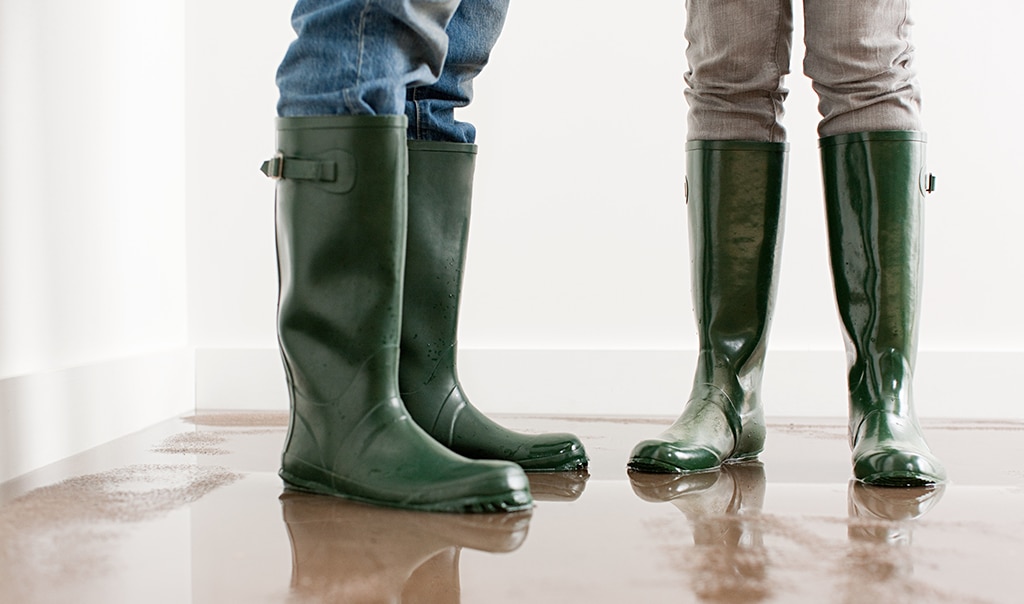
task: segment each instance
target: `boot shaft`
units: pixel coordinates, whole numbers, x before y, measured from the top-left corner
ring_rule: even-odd
[[[775,295],[780,257],[787,159],[786,144],[737,141],[689,141],[687,148],[687,196],[693,304],[698,330],[700,348],[692,389],[681,416],[660,435],[635,445],[628,466],[643,472],[706,472],[720,467],[726,461],[752,460],[763,450],[766,433],[760,390],[763,364]]]
[[[896,405],[910,396],[903,389],[909,389],[916,357],[922,262],[923,199],[931,182],[925,170],[925,135],[907,130],[850,134],[821,139],[821,150],[831,264],[837,304],[848,355],[850,389],[855,398],[887,399]]]
[[[697,381],[719,382],[711,373],[724,370],[733,376],[750,373],[758,381],[767,340],[776,291],[781,248],[787,168],[786,144],[733,141],[692,141],[687,144],[687,199],[690,240],[691,284],[701,350]]]
[[[439,362],[454,370],[459,310],[468,239],[475,163],[477,148],[473,144],[409,141],[409,204],[406,264],[403,298],[402,358],[401,374],[403,383],[414,389],[431,377]]]
[[[401,304],[405,246],[406,197],[406,165],[405,118],[401,116],[336,116],[278,119],[278,166],[271,166],[283,176],[277,183],[277,240],[279,277],[278,334],[292,389],[312,400],[335,401],[345,393],[350,400],[378,401],[396,396],[397,357],[401,320]]]

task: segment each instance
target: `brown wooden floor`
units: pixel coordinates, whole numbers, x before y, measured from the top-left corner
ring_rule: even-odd
[[[285,494],[275,473],[286,421],[284,414],[232,413],[174,420],[0,485],[0,602],[254,603],[259,602],[843,602],[1020,602],[1019,570],[1024,564],[1024,426],[1019,422],[926,422],[930,442],[948,466],[952,482],[940,490],[870,489],[850,482],[845,430],[840,421],[770,421],[768,447],[760,462],[688,478],[628,475],[623,465],[634,442],[658,432],[669,419],[501,417],[502,422],[520,429],[574,431],[582,437],[592,457],[590,475],[539,475],[530,483],[538,503],[532,513],[476,516],[407,513],[308,495]]]

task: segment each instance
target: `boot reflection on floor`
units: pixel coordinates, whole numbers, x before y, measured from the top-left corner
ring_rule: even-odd
[[[583,493],[590,475],[586,468],[569,472],[529,473],[528,477],[531,493],[535,501],[570,502],[577,500]]]
[[[937,505],[944,491],[944,486],[895,489],[869,486],[857,481],[850,481],[848,489],[848,537],[850,545],[845,571],[849,584],[849,595],[859,601],[864,601],[863,596],[875,594],[884,600],[889,600],[893,594],[904,592],[908,594],[920,592],[920,588],[912,579],[913,570],[912,541],[913,524]]]
[[[685,514],[692,527],[694,546],[693,554],[687,562],[695,594],[704,602],[751,602],[762,601],[771,595],[767,575],[768,557],[764,546],[763,529],[760,513],[763,507],[765,490],[765,473],[761,463],[722,465],[718,471],[695,474],[650,474],[631,472],[630,479],[634,492],[642,499],[653,502],[669,502]]]
[[[288,491],[281,495],[282,510],[292,547],[292,573],[291,590],[293,602],[460,602],[459,553],[463,547],[494,553],[513,551],[521,545],[527,535],[531,513],[461,515],[413,512],[370,506],[341,499]]]

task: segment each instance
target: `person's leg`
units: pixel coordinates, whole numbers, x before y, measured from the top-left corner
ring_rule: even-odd
[[[784,78],[789,72],[793,24],[791,0],[688,0],[686,34],[688,45],[686,52],[689,68],[684,77],[688,87],[684,93],[689,104],[687,140],[737,140],[763,142],[786,142],[786,133],[781,121],[788,91],[784,86]]]
[[[398,370],[407,202],[406,123],[405,116],[324,116],[278,118],[278,154],[266,170],[279,178],[276,204],[279,283],[278,335],[288,383],[291,415],[279,473],[288,487],[381,505],[429,511],[482,512],[525,509],[531,502],[526,476],[513,463],[469,460],[450,451],[424,432],[408,414],[398,392]]]
[[[910,38],[909,1],[805,0],[807,55],[804,66],[819,95],[822,120],[819,129],[831,263],[836,298],[848,352],[849,430],[855,478],[874,485],[899,486],[942,483],[946,472],[929,449],[916,416],[912,393],[921,287],[923,199],[933,184],[925,166],[925,136],[920,130],[920,93],[912,67],[914,54]]]
[[[690,130],[687,148],[687,178],[692,290],[700,348],[692,389],[680,419],[659,435],[636,445],[629,461],[630,469],[647,472],[701,472],[718,468],[722,463],[752,459],[761,452],[766,434],[760,396],[761,377],[776,288],[786,181],[786,135],[780,123],[792,29],[791,0],[691,0],[687,3],[690,70],[687,74]]]
[[[804,0],[806,54],[804,60],[804,70],[819,98],[819,111],[821,115],[818,132],[821,137],[858,132],[894,130],[920,130],[920,90],[913,65],[914,49],[910,36],[912,23],[908,0],[876,0],[869,2],[854,0]]]
[[[409,140],[409,193],[408,238],[399,379],[402,397],[413,418],[433,437],[457,453],[476,459],[499,459],[515,462],[528,471],[563,471],[587,466],[586,450],[575,435],[563,433],[529,435],[511,431],[489,419],[471,404],[459,381],[457,370],[457,333],[463,271],[465,264],[476,152],[474,127],[455,120],[454,109],[467,105],[472,97],[472,80],[483,69],[503,23],[509,0],[463,0],[448,28],[451,46],[437,84],[410,89],[407,99],[410,136],[419,140]]]
[[[410,87],[406,94],[405,112],[409,121],[409,138],[416,140],[463,143],[475,143],[476,131],[472,124],[456,120],[455,109],[467,106],[473,99],[473,82],[487,64],[492,50],[503,28],[510,0],[463,0],[446,28],[449,44],[443,69],[435,83]]]
[[[525,474],[511,462],[470,460],[451,451],[429,436],[410,416],[399,395],[398,369],[406,243],[408,149],[403,84],[434,60],[439,72],[444,57],[431,54],[426,31],[440,36],[458,2],[431,2],[427,0],[302,2],[296,7],[298,37],[281,69],[281,112],[288,116],[278,118],[278,152],[262,169],[277,181],[276,217],[279,282],[278,334],[290,395],[290,420],[279,473],[289,488],[342,497],[379,505],[429,511],[466,512],[508,511],[528,508],[532,502]],[[407,60],[387,64],[398,56]]]
[[[448,45],[446,27],[459,6],[459,0],[299,0],[293,12],[292,23],[297,37],[289,47],[277,73],[276,81],[279,89],[278,114],[283,117],[350,114],[355,115],[400,115],[404,113],[406,92],[409,87],[434,83],[441,73]]]

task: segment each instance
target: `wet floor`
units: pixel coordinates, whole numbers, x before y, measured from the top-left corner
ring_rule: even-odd
[[[659,431],[669,419],[504,417],[502,422],[520,429],[574,431],[582,437],[592,456],[590,474],[536,475],[530,483],[538,505],[529,513],[473,516],[414,513],[381,509],[328,498],[284,492],[275,473],[286,421],[284,414],[208,414],[173,420],[0,485],[0,602],[109,602],[186,603],[257,602],[716,602],[1021,602],[1018,571],[1024,560],[1024,422],[929,422],[930,444],[946,463],[953,481],[943,489],[876,489],[849,482],[848,449],[840,421],[770,421],[768,449],[759,462],[698,476],[629,475],[623,467],[632,444]]]

